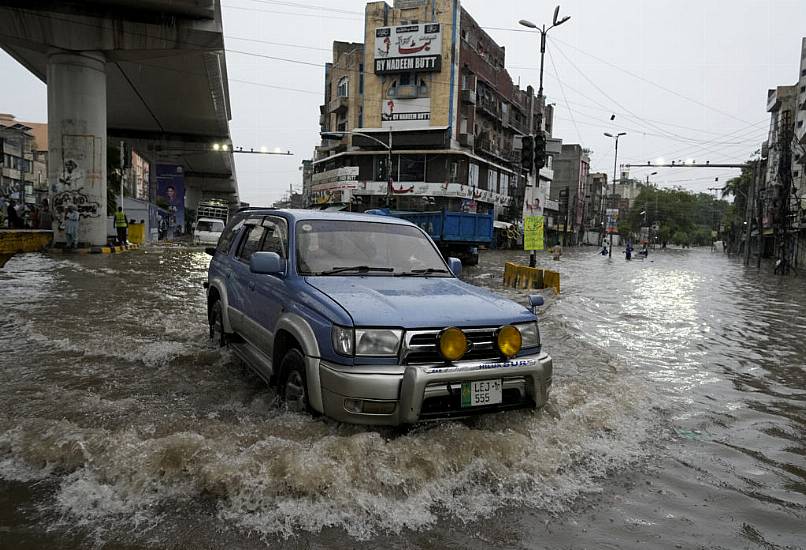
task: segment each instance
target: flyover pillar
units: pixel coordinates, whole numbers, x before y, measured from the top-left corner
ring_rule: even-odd
[[[64,221],[69,205],[74,205],[80,214],[78,240],[80,244],[103,245],[107,243],[107,171],[106,166],[107,150],[107,109],[105,57],[101,52],[64,52],[60,50],[49,53],[47,68],[48,128],[48,179],[56,242],[65,242]]]

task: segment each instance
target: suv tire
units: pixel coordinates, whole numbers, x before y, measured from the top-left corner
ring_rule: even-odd
[[[216,299],[210,309],[208,320],[209,324],[210,338],[213,344],[218,347],[224,347],[227,343],[227,336],[224,330],[223,317],[223,308],[220,300]]]
[[[299,349],[292,348],[284,355],[280,365],[281,379],[278,389],[281,397],[289,410],[300,413],[305,412],[310,413],[312,410],[309,405],[307,382],[305,370],[305,360],[303,355]]]

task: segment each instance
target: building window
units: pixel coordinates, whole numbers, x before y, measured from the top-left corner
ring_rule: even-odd
[[[425,181],[425,155],[400,155],[400,172],[399,179],[403,182],[414,182]]]
[[[800,90],[801,93],[806,92],[806,86],[802,86],[801,85]]]
[[[360,63],[359,68],[359,95],[363,95],[364,89],[364,65]]]
[[[803,126],[803,120],[799,120],[797,123],[797,127],[800,128]]]
[[[343,77],[338,81],[337,92],[337,97],[349,97],[349,77]]]

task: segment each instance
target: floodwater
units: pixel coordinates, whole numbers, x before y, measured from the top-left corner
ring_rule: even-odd
[[[420,426],[408,432],[351,427],[288,412],[278,405],[275,394],[227,353],[208,346],[202,285],[209,257],[196,248],[155,247],[123,255],[71,256],[24,255],[13,258],[0,275],[0,547],[219,548],[375,548],[805,548],[806,537],[806,277],[777,278],[705,249],[656,251],[646,261],[603,258],[590,248],[569,250],[559,263],[541,254],[539,263],[561,271],[563,288],[559,297],[548,291],[540,319],[544,344],[555,360],[554,389],[546,410],[509,412],[471,420]],[[465,278],[524,302],[525,292],[500,288],[504,261],[525,255],[511,252],[486,252],[477,268],[466,269]]]

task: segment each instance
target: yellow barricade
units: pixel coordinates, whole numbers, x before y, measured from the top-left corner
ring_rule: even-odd
[[[549,270],[545,270],[544,275],[544,286],[540,288],[554,288],[557,295],[560,293],[560,276],[559,272]]]
[[[560,277],[559,272],[519,265],[511,262],[506,262],[504,267],[503,284],[509,287],[523,289],[533,289],[554,288],[556,293],[560,293]]]
[[[145,224],[135,223],[131,223],[128,225],[127,240],[134,244],[143,244],[145,240]]]

